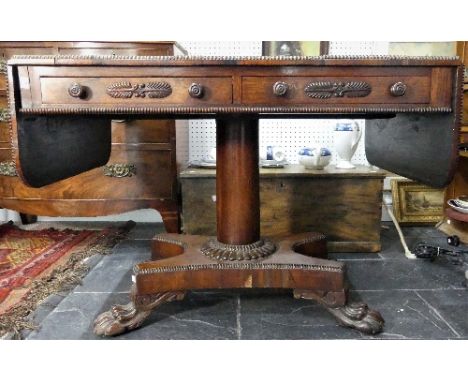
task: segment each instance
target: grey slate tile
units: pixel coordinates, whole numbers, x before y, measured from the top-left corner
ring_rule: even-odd
[[[441,262],[431,262],[420,259],[414,260],[388,261],[346,261],[348,277],[352,289],[357,290],[387,290],[410,289],[458,289],[462,288],[461,283],[463,276],[462,268]]]
[[[109,305],[119,303],[126,303],[129,297],[125,294],[105,293],[71,293],[58,305],[56,309],[45,318],[40,324],[40,328],[36,331],[30,334],[26,339],[63,339],[68,340],[90,338],[94,338],[92,331],[92,323],[98,314],[102,312]]]
[[[468,336],[468,289],[461,289],[459,290],[422,291],[418,291],[417,293],[433,310],[435,315],[440,316],[444,319],[451,328],[456,337],[467,338]]]
[[[95,266],[91,272],[86,275],[81,284],[75,288],[74,292],[79,293],[87,292],[112,293],[125,292],[129,291],[132,283],[132,272],[133,261],[111,261],[107,258],[105,258]]]

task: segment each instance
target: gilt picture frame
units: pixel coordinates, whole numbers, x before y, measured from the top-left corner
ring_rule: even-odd
[[[393,206],[393,212],[395,217],[400,224],[407,225],[434,224],[442,220],[443,216],[444,189],[433,188],[405,178],[395,178],[391,180],[391,186]]]

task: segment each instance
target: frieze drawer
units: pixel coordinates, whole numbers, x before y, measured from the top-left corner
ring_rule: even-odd
[[[373,77],[369,76],[357,77],[296,77],[289,76],[285,77],[242,77],[242,101],[246,104],[324,104],[328,103],[339,104],[379,104],[383,103],[402,104],[429,104],[431,99],[431,76],[399,76]]]
[[[232,104],[232,78],[203,78],[139,77],[118,78],[48,77],[40,78],[41,102],[45,105],[75,104],[82,105],[104,105],[108,104],[117,105],[132,105],[136,103],[144,105],[161,104],[169,105],[174,104],[194,105],[215,104]]]

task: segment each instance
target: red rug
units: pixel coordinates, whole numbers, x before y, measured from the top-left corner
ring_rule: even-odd
[[[0,225],[0,336],[9,330],[14,330],[17,335],[20,329],[29,328],[28,324],[22,320],[43,300],[49,295],[78,283],[88,269],[82,260],[94,254],[106,254],[136,223],[129,222],[122,228],[109,228],[102,230],[75,230],[69,229],[59,230],[52,228],[37,230],[23,230],[10,223]]]
[[[46,229],[37,231],[28,231],[22,230],[10,224],[0,225],[0,305],[4,302],[14,289],[20,288],[26,286],[30,281],[39,276],[53,264],[58,262],[72,250],[80,244],[94,238],[98,232],[86,230],[82,231]]]

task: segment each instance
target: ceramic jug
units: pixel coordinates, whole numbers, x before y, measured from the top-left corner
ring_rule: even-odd
[[[347,169],[351,169],[356,167],[350,161],[356,150],[362,134],[362,130],[357,122],[350,120],[341,120],[337,122],[334,133],[334,142],[339,158],[336,168]]]
[[[331,152],[328,148],[317,145],[312,147],[302,148],[299,152],[299,163],[303,165],[306,169],[310,169],[321,170],[330,163],[331,159]]]

